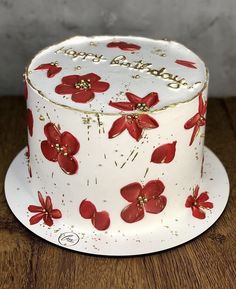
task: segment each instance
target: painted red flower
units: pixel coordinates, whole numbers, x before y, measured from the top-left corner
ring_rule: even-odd
[[[136,222],[143,219],[145,211],[149,213],[157,214],[161,212],[165,208],[167,201],[166,197],[161,195],[165,188],[164,184],[159,180],[150,180],[143,188],[139,183],[135,182],[128,185],[122,188],[120,192],[122,196],[126,200],[131,203],[122,210],[121,214],[121,218],[126,222],[131,223]]]
[[[136,113],[124,115],[117,119],[113,124],[108,134],[109,138],[113,138],[117,136],[127,129],[129,133],[132,137],[138,141],[142,135],[143,129],[151,129],[156,128],[159,126],[156,120],[144,112],[148,112],[152,106],[156,105],[159,101],[157,92],[152,92],[142,98],[127,91],[126,95],[129,101],[130,102],[114,102],[110,101],[109,105],[118,109],[125,111],[132,111],[136,110],[138,112]]]
[[[197,185],[194,190],[193,195],[188,196],[187,201],[186,199],[185,207],[193,209],[192,210],[192,215],[196,218],[201,219],[205,219],[206,216],[204,211],[202,210],[205,209],[211,209],[213,208],[213,204],[212,202],[208,202],[209,196],[208,197],[208,192],[202,192],[198,197],[199,191],[199,186]]]
[[[185,66],[189,68],[197,69],[197,67],[196,67],[194,62],[183,60],[177,60],[174,62],[180,65]]]
[[[177,141],[172,142],[174,143],[168,143],[160,146],[155,149],[152,154],[151,158],[151,162],[158,163],[158,164],[163,163],[169,163],[174,159],[176,150],[176,145]]]
[[[62,67],[59,66],[57,61],[55,62],[53,62],[39,65],[35,70],[47,70],[47,77],[50,78],[54,77],[57,74],[62,70]]]
[[[38,213],[36,214],[30,218],[30,225],[33,225],[39,222],[43,219],[44,223],[49,226],[52,226],[53,224],[53,219],[58,219],[62,217],[61,211],[58,209],[53,209],[52,202],[50,196],[47,196],[45,202],[44,200],[41,193],[39,192],[38,191],[38,196],[41,206],[30,205],[28,208],[29,211],[33,213]]]
[[[29,109],[27,109],[27,125],[30,136],[33,136],[33,125],[34,123],[32,111]]]
[[[32,178],[32,172],[30,162],[30,149],[28,144],[27,146],[27,150],[25,154],[27,162],[28,170],[30,178]]]
[[[90,101],[95,97],[95,93],[101,93],[109,89],[109,83],[105,82],[99,81],[101,78],[97,75],[93,73],[88,73],[90,74],[80,75],[72,75],[66,76],[62,78],[62,84],[61,84],[57,86],[56,85],[55,92],[62,95],[69,94],[73,95],[72,96],[72,100],[79,103],[85,103]]]
[[[134,44],[121,41],[116,41],[118,42],[111,42],[107,44],[107,47],[112,48],[118,48],[125,51],[136,51],[141,49],[142,48],[138,45]]]
[[[199,101],[198,112],[191,118],[185,123],[184,127],[185,129],[189,129],[194,128],[193,131],[192,136],[190,141],[189,146],[191,146],[197,135],[200,129],[200,127],[205,125],[206,124],[206,120],[205,116],[207,108],[207,102],[204,102],[202,94],[200,94],[199,97]]]
[[[47,123],[44,128],[44,132],[47,139],[41,142],[41,149],[43,154],[47,160],[54,162],[58,162],[60,167],[65,173],[70,174],[75,174],[78,169],[78,165],[77,161],[73,156],[79,151],[80,145],[77,139],[70,133],[66,131],[61,133],[54,123]]]
[[[98,230],[106,230],[110,225],[110,218],[108,212],[104,211],[97,212],[95,205],[91,202],[85,199],[81,203],[79,209],[81,216],[86,219],[91,219],[91,221],[94,227]]]

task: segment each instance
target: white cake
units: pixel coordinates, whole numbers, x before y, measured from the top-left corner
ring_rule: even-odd
[[[88,37],[78,36],[50,47],[37,54],[26,69],[25,77],[28,114],[29,171],[32,193],[35,197],[35,204],[29,204],[30,223],[36,226],[40,224],[51,226],[60,219],[66,224],[79,227],[81,231],[87,233],[98,230],[105,230],[113,234],[119,232],[131,235],[138,231],[150,232],[160,220],[176,219],[183,215],[205,219],[206,209],[211,207],[207,194],[198,195],[203,157],[204,135],[208,79],[207,70],[201,59],[187,48],[176,42],[135,37],[106,36]]]

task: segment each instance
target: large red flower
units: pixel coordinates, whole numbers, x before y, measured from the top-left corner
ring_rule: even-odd
[[[91,219],[91,221],[94,227],[98,230],[106,230],[110,225],[110,218],[108,212],[104,211],[102,211],[98,212],[94,204],[86,199],[81,202],[79,209],[81,216],[86,219]]]
[[[52,62],[50,63],[42,64],[38,66],[38,67],[34,69],[37,70],[47,70],[47,77],[50,78],[54,77],[57,74],[62,70],[62,66],[61,68],[58,64],[58,62]]]
[[[140,50],[141,47],[138,45],[134,44],[121,41],[116,41],[118,42],[111,42],[107,44],[107,47],[112,48],[118,48],[125,51],[135,51]]]
[[[101,78],[97,75],[93,73],[88,73],[90,74],[80,75],[72,75],[66,76],[62,78],[62,84],[61,84],[57,86],[56,85],[55,92],[62,95],[67,94],[71,94],[72,96],[72,100],[76,102],[83,103],[89,102],[90,101],[95,97],[95,93],[100,93],[105,91],[110,87],[109,83],[105,82],[99,81]]]
[[[205,219],[206,216],[204,211],[202,210],[205,209],[211,209],[213,208],[213,204],[214,203],[206,201],[209,199],[208,192],[202,192],[198,197],[199,191],[199,186],[197,185],[194,190],[193,195],[188,196],[187,201],[186,199],[185,207],[193,209],[192,210],[192,215],[196,218],[201,219]]]
[[[42,152],[46,159],[53,162],[58,162],[61,168],[65,173],[70,174],[74,174],[77,172],[78,166],[77,160],[73,156],[79,151],[80,145],[77,139],[70,133],[66,131],[61,133],[54,123],[47,123],[44,128],[44,132],[47,139],[41,142],[41,148]]]
[[[147,114],[151,107],[155,105],[159,102],[158,95],[156,92],[152,92],[142,98],[127,91],[126,95],[129,101],[130,102],[114,102],[110,101],[109,105],[118,109],[125,111],[132,111],[136,110],[138,112],[136,113],[124,115],[117,119],[113,124],[108,134],[110,138],[116,137],[126,129],[127,129],[130,135],[138,141],[142,135],[143,129],[151,129],[156,128],[159,126],[156,120]]]
[[[199,97],[199,101],[198,112],[191,118],[185,123],[184,127],[185,129],[189,129],[194,128],[193,131],[189,145],[190,146],[191,146],[197,135],[200,129],[200,127],[205,125],[206,124],[206,120],[205,116],[207,107],[207,102],[204,102],[202,94],[200,94]]]
[[[57,209],[53,209],[52,202],[50,196],[47,196],[45,202],[44,200],[41,193],[39,192],[38,191],[38,196],[41,206],[30,205],[28,208],[29,211],[33,213],[38,213],[33,216],[29,220],[31,225],[35,224],[39,222],[43,219],[44,223],[49,226],[52,226],[53,224],[53,219],[58,219],[62,217],[61,211]]]
[[[120,192],[121,192],[122,197],[132,204],[130,204],[123,209],[121,213],[121,218],[126,222],[131,223],[136,222],[143,219],[145,211],[151,213],[157,214],[161,212],[165,208],[167,201],[166,197],[161,195],[165,188],[164,184],[159,180],[153,180],[149,181],[143,188],[140,183],[135,182],[128,185],[122,188]]]
[[[33,134],[33,123],[34,123],[32,111],[29,109],[27,109],[27,125],[30,136],[34,135]]]

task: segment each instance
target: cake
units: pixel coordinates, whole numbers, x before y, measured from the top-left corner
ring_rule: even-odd
[[[204,63],[197,55],[179,43],[165,40],[155,40],[141,37],[105,36],[97,36],[91,37],[77,36],[43,50],[36,55],[26,69],[25,76],[25,96],[27,103],[28,147],[27,155],[31,193],[34,197],[35,203],[27,207],[30,225],[50,227],[59,221],[88,235],[94,232],[108,233],[114,236],[121,234],[131,236],[139,232],[143,234],[150,233],[158,224],[181,217],[196,218],[203,221],[213,206],[209,199],[208,193],[201,190],[201,185],[206,109],[207,103],[208,73]]]

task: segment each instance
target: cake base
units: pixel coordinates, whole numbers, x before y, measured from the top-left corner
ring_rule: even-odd
[[[126,256],[139,255],[157,252],[175,247],[191,240],[201,234],[214,224],[224,210],[228,200],[229,192],[229,182],[227,174],[222,164],[215,154],[205,147],[204,152],[204,163],[202,183],[200,186],[206,191],[211,192],[211,200],[214,204],[214,208],[208,212],[206,219],[202,220],[192,217],[191,210],[186,208],[185,214],[178,216],[174,219],[164,221],[156,224],[155,228],[150,228],[150,232],[138,232],[134,235],[128,235],[118,229],[114,229],[105,231],[98,231],[90,228],[85,232],[76,224],[66,224],[64,219],[57,219],[52,227],[48,227],[41,222],[36,225],[30,225],[29,220],[31,216],[27,209],[30,204],[34,204],[35,200],[30,188],[30,179],[27,166],[27,161],[25,156],[26,148],[21,151],[12,162],[6,175],[5,182],[5,193],[8,204],[13,213],[19,221],[31,231],[42,238],[50,242],[65,248],[80,252],[98,255],[117,256]]]

